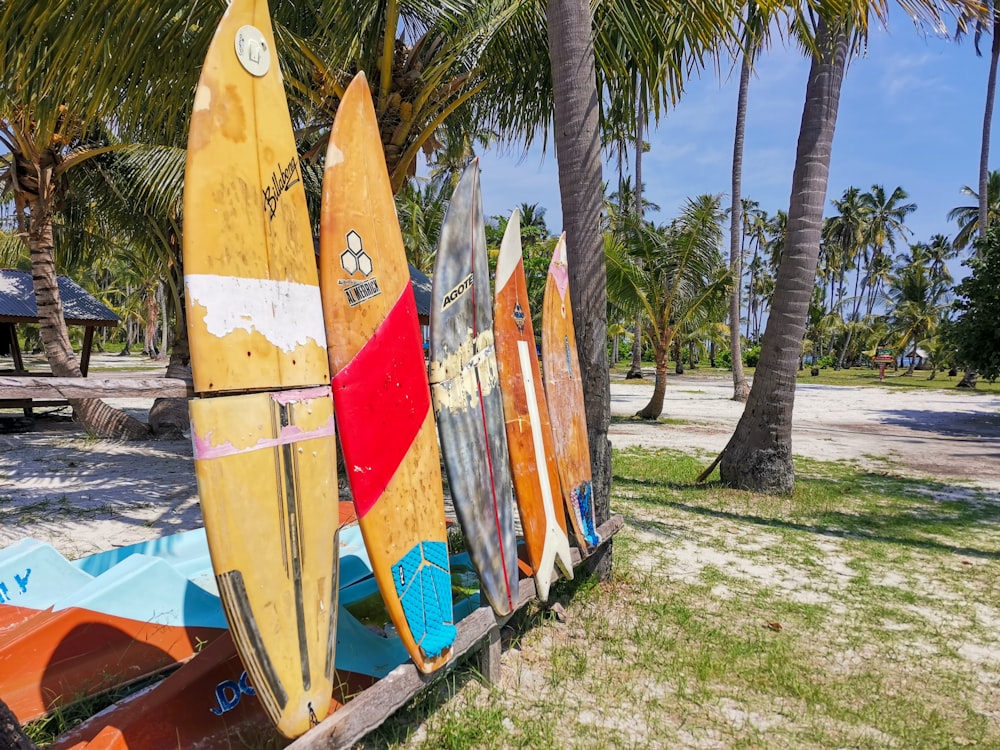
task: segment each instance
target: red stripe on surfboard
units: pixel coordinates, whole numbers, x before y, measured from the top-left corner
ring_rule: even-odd
[[[500,553],[500,560],[503,572],[503,579],[508,605],[512,611],[514,604],[511,587],[511,582],[507,574],[506,556],[503,542],[504,538],[500,520],[499,506],[493,467],[494,463],[491,449],[489,429],[482,389],[482,385],[477,368],[476,373],[476,383],[479,399],[481,417],[485,439],[485,445],[491,495],[492,499],[494,519]],[[480,332],[476,312],[476,287],[473,283],[471,292],[473,327],[473,335],[477,340]],[[473,252],[473,268],[475,268],[475,257],[474,253],[476,228],[473,222],[469,245]]]
[[[400,298],[371,338],[348,365],[335,375],[332,382],[335,411],[346,465],[358,517],[363,518],[378,500],[409,450],[430,409],[430,397],[422,350],[422,341],[412,287],[407,284]]]

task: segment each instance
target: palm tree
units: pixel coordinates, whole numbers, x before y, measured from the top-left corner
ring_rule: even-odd
[[[947,236],[940,234],[936,234],[931,237],[927,247],[927,260],[930,271],[934,280],[946,286],[952,286],[953,278],[947,266],[947,262],[957,257],[958,251]]]
[[[679,93],[685,75],[703,63],[701,57],[714,46],[735,11],[735,2],[684,5],[685,13],[652,2],[595,3],[596,24],[587,0],[547,0],[545,13],[548,48],[551,65],[554,135],[571,282],[571,293],[586,403],[597,521],[607,518],[611,473],[611,453],[607,433],[610,417],[610,383],[607,363],[606,278],[601,220],[603,197],[599,111],[602,101],[644,101],[645,112],[658,112],[663,100]],[[520,117],[518,107],[507,99],[502,110]],[[517,35],[529,50],[536,47],[525,33]],[[602,96],[597,95],[597,71],[601,71]],[[508,79],[524,89],[516,74]],[[603,62],[595,67],[595,55]],[[547,120],[537,117],[532,124]]]
[[[101,217],[100,227],[85,234],[90,241],[99,243],[98,252],[112,260],[117,271],[109,279],[120,277],[129,285],[128,292],[133,296],[141,289],[145,296],[131,300],[130,314],[134,322],[145,328],[149,337],[158,322],[164,349],[170,352],[165,377],[180,378],[189,377],[189,356],[183,299],[183,276],[181,252],[181,213],[185,151],[182,147],[131,145],[87,161],[70,174],[73,192],[86,197],[87,201]],[[186,398],[156,398],[149,412],[149,425],[157,435],[182,435],[189,427]],[[78,234],[78,221],[71,216],[64,216],[62,223]]]
[[[1000,60],[1000,34],[997,33],[1000,22],[1000,8],[994,0],[985,0],[986,14],[959,13],[956,38],[960,39],[965,32],[969,23],[974,25],[974,45],[977,56],[981,55],[979,43],[983,33],[988,31],[992,36],[990,60],[981,136],[980,158],[978,180],[977,228],[980,237],[984,237],[992,218],[989,200],[989,151],[996,86],[997,71]]]
[[[605,206],[608,214],[606,224],[609,231],[615,232],[626,223],[628,217],[644,216],[647,210],[658,211],[660,207],[648,199],[641,189],[633,190],[629,176],[620,180],[618,190],[606,199]],[[629,379],[643,379],[642,365],[643,339],[641,316],[632,322],[631,362],[625,377]],[[641,160],[637,152],[636,160],[637,172]]]
[[[740,53],[740,73],[732,168],[730,220],[730,251],[729,258],[730,274],[733,279],[741,279],[741,244],[743,233],[742,210],[742,169],[748,93],[751,68],[754,60],[768,40],[767,33],[770,23],[769,14],[755,0],[747,3],[741,20],[742,26],[743,48]],[[741,318],[741,285],[735,282],[731,288],[729,304],[730,336],[730,349],[732,353],[734,393],[733,400],[745,403],[750,389],[743,368],[741,349],[740,322]]]
[[[897,186],[888,196],[882,185],[874,184],[870,191],[861,195],[860,199],[866,219],[866,242],[872,251],[864,285],[867,290],[866,315],[870,316],[881,291],[882,283],[891,266],[890,260],[886,255],[886,248],[894,250],[897,237],[909,233],[904,224],[906,216],[916,210],[917,206],[913,203],[903,203],[908,197],[906,191]]]
[[[464,118],[454,115],[443,123],[431,137],[436,148],[430,163],[430,178],[441,178],[454,191],[466,166],[476,154],[476,146],[487,147],[496,139],[496,133],[487,128],[478,128],[469,118],[468,113],[463,112]]]
[[[611,478],[611,449],[607,434],[610,421],[610,382],[607,361],[607,288],[601,229],[603,185],[592,16],[588,0],[548,0],[546,7],[547,32],[554,100],[555,144],[567,247],[571,295],[587,413],[586,417],[591,457],[596,521],[601,524],[609,515],[609,498]]]
[[[479,94],[491,92],[510,70],[512,32],[526,4],[509,0],[400,3],[396,0],[377,2],[321,3],[310,14],[275,2],[273,9],[278,39],[284,46],[285,77],[294,120],[302,124],[304,133],[322,133],[304,156],[310,160],[326,152],[326,135],[347,85],[358,71],[365,71],[371,83],[382,142],[393,191],[398,193],[406,179],[414,175],[419,151],[444,152],[445,167],[466,160],[475,142],[491,141],[494,132],[488,119],[477,115],[478,107],[497,106],[483,101]],[[538,51],[527,59],[540,60]]]
[[[858,261],[865,246],[865,234],[867,230],[867,218],[865,209],[860,200],[861,192],[857,187],[851,186],[845,190],[840,199],[835,199],[831,202],[837,213],[824,222],[823,233],[829,255],[829,269],[830,313],[838,311],[845,320],[857,320],[861,298],[858,289],[861,274],[855,274],[854,307],[849,315],[844,316],[842,308],[846,284],[846,274],[858,267]],[[836,289],[837,295],[836,302],[833,295]]]
[[[974,238],[979,232],[980,222],[979,214],[980,192],[975,190],[968,186],[963,186],[960,191],[964,195],[969,196],[975,201],[975,205],[955,207],[948,212],[947,219],[958,223],[959,230],[952,243],[956,250],[961,250],[971,245]],[[987,201],[988,223],[993,223],[1000,215],[1000,170],[991,170],[988,175],[986,191]]]
[[[601,139],[602,147],[606,150],[609,160],[613,159],[617,166],[617,173],[620,192],[625,179],[625,168],[629,141],[634,139],[631,134],[634,127],[634,120],[630,107],[624,112],[623,102],[612,102],[605,110],[601,119]]]
[[[810,300],[813,295],[832,145],[843,79],[853,39],[863,39],[870,11],[885,21],[885,0],[861,3],[853,17],[824,4],[799,11],[800,28],[810,31],[809,49],[812,58],[792,180],[787,238],[779,266],[773,303],[763,341],[761,356],[747,405],[733,435],[720,457],[721,479],[728,485],[769,492],[790,493],[795,485],[791,448],[791,418],[794,402],[795,377]],[[909,0],[901,5],[910,13],[941,26],[940,7],[930,0]],[[962,8],[968,3],[954,2]]]
[[[934,333],[948,307],[947,292],[945,287],[934,282],[926,266],[918,262],[907,265],[891,276],[886,296],[890,304],[889,321],[897,335],[896,350],[905,353],[910,346],[916,347]],[[908,374],[912,374],[915,358],[911,356]]]
[[[954,353],[947,339],[941,332],[942,324],[937,332],[930,336],[921,343],[927,353],[928,359],[931,365],[931,372],[927,379],[934,380],[938,371],[945,369]],[[944,324],[946,321],[942,319],[941,323]]]
[[[56,279],[53,221],[65,193],[67,173],[86,160],[115,147],[99,129],[100,122],[113,122],[116,137],[124,139],[145,129],[162,131],[177,122],[184,122],[196,73],[187,61],[202,58],[211,34],[205,22],[212,9],[174,0],[154,4],[117,2],[113,0],[77,0],[45,8],[30,0],[12,0],[4,4],[0,35],[0,49],[18,51],[17,64],[4,67],[4,82],[0,89],[0,143],[8,153],[0,159],[0,192],[12,192],[19,231],[29,249],[43,344],[52,373],[61,376],[80,377],[80,368],[66,331]],[[87,430],[97,435],[131,438],[148,435],[147,426],[96,399],[72,400],[74,414]],[[94,71],[101,71],[95,85]],[[155,100],[157,107],[145,106]]]
[[[748,278],[746,285],[747,295],[747,307],[746,338],[751,339],[751,326],[758,309],[758,302],[753,293],[757,287],[756,279],[763,266],[762,248],[767,244],[768,223],[769,219],[766,212],[759,208],[759,204],[755,201],[744,200],[741,207],[744,227],[743,234],[748,240],[753,253],[746,269]]]
[[[411,180],[406,182],[396,195],[395,202],[408,261],[419,270],[425,273],[432,272],[440,230],[453,188],[448,173],[442,173],[426,181]]]
[[[652,343],[656,370],[656,381],[650,402],[635,415],[645,419],[657,419],[662,412],[671,345],[679,329],[693,320],[699,310],[728,292],[729,275],[720,253],[724,213],[720,207],[720,196],[703,195],[687,201],[680,217],[666,226],[658,227],[637,217],[630,217],[620,233],[606,235],[605,250],[608,266],[608,289],[618,306],[636,313],[641,311],[646,335]]]
[[[550,237],[550,233],[545,221],[546,209],[537,203],[531,204],[522,201],[519,208],[521,227],[521,237],[522,247],[530,247]]]

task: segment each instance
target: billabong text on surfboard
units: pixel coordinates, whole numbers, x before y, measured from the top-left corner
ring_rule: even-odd
[[[279,167],[271,176],[271,184],[263,188],[263,196],[270,220],[274,218],[281,195],[292,186],[299,183],[297,158],[293,157],[284,168]]]

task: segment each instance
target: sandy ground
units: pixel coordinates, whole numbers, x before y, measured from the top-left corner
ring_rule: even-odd
[[[196,527],[202,524],[189,442],[183,440],[125,443],[90,439],[64,417],[39,419],[33,432],[0,435],[0,549],[28,536],[46,541],[71,558]],[[879,388],[851,388],[804,385],[797,390],[794,418],[793,449],[795,453],[822,460],[850,460],[911,475],[974,484],[1000,491],[1000,397],[965,392],[902,392]],[[682,423],[652,424],[615,419],[610,434],[615,447],[639,445],[703,452],[708,461],[724,447],[744,407],[732,401],[730,381],[687,375],[669,379],[663,417]],[[653,387],[615,381],[612,385],[612,415],[627,417],[646,404]],[[150,402],[131,400],[114,402],[144,418]]]
[[[877,387],[848,387],[802,384],[797,387],[793,417],[793,454],[821,460],[845,460],[886,469],[887,463],[900,473],[944,481],[971,482],[1000,491],[1000,397],[954,389],[947,391],[902,390]],[[611,440],[616,448],[635,445],[702,450],[714,456],[724,448],[743,411],[743,404],[733,401],[730,380],[686,375],[669,379],[662,417],[668,420],[683,420],[683,424],[654,424],[616,421],[611,427]],[[633,416],[649,399],[653,387],[612,382],[612,415]]]

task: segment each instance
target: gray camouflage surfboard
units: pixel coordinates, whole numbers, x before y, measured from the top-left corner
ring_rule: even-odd
[[[489,286],[486,243],[477,161],[473,161],[465,170],[451,200],[443,225],[434,269],[430,319],[429,376],[432,397],[449,485],[470,558],[480,577],[481,593],[499,616],[511,613],[517,590],[517,560],[512,487],[501,392],[493,336],[492,297]]]

